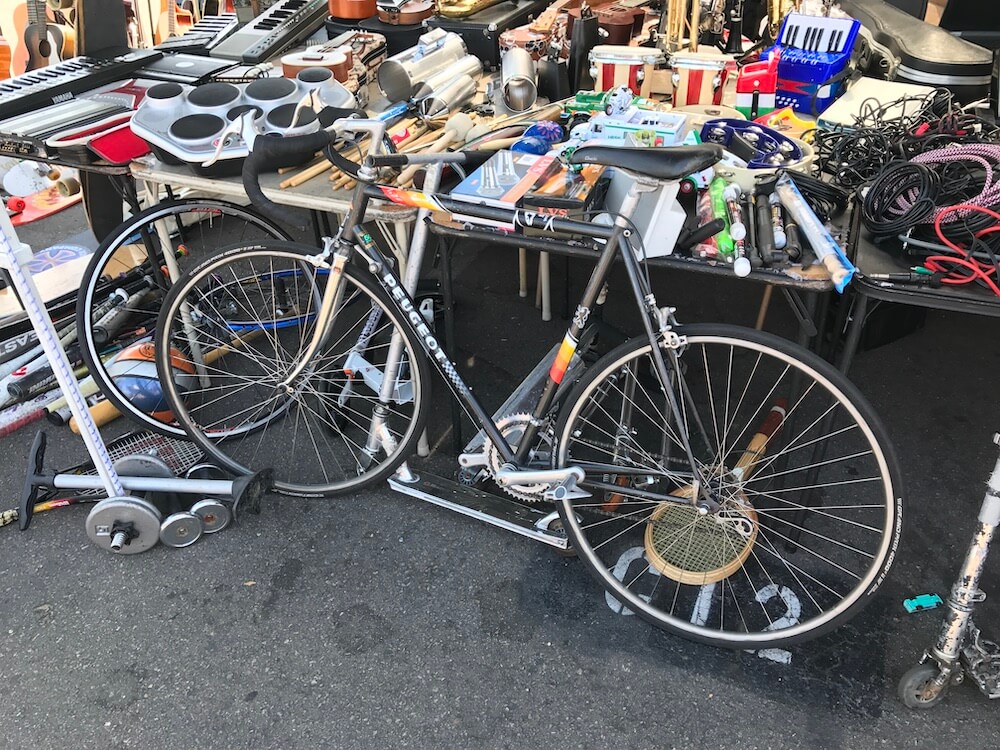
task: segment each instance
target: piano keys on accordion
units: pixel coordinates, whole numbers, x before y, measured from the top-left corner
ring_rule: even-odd
[[[816,111],[820,112],[830,105],[844,89],[843,75],[850,61],[854,44],[861,24],[855,19],[812,16],[790,12],[783,21],[776,44],[763,54],[773,53],[779,56],[776,103],[778,107],[791,106],[796,110],[811,114],[815,102]]]

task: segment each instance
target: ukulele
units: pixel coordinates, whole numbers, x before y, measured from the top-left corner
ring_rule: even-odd
[[[75,44],[75,33],[67,26],[50,23],[45,0],[26,0],[25,4],[16,8],[14,17],[16,26],[21,20],[26,21],[22,33],[23,45],[19,46],[14,57],[14,71],[27,72],[53,64],[73,56]]]
[[[341,45],[328,44],[324,45],[301,52],[292,53],[282,56],[281,61],[283,76],[289,78],[295,78],[300,71],[312,67],[319,67],[329,69],[337,80],[342,83],[347,82],[353,66],[353,54],[351,48]]]
[[[166,0],[167,10],[161,13],[154,38],[155,43],[159,44],[166,40],[182,35],[194,25],[195,21],[193,13],[185,9],[178,8],[175,0]]]

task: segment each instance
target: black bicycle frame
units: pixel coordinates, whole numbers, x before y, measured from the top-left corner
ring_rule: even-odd
[[[480,424],[505,461],[516,466],[527,456],[538,430],[538,423],[551,406],[584,327],[620,248],[630,253],[620,226],[611,227],[518,209],[508,209],[464,203],[443,195],[404,191],[359,182],[340,233],[341,244],[354,245],[346,238],[353,235],[380,286],[399,307],[404,323],[417,338],[424,353],[459,401]],[[580,236],[605,242],[572,322],[549,372],[549,377],[533,413],[534,419],[519,442],[517,452],[512,450],[487,412],[462,377],[423,317],[387,258],[370,234],[359,224],[358,217],[363,217],[372,198],[388,199],[404,205],[432,205],[441,210],[517,226],[535,226],[555,233]],[[493,242],[517,247],[523,244],[521,235],[482,232]],[[552,239],[551,244],[571,248],[579,246]]]

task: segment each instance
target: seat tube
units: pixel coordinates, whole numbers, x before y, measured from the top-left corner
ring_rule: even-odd
[[[526,427],[515,455],[515,460],[519,463],[525,459],[537,434],[541,420],[549,410],[578,345],[581,334],[587,323],[590,313],[600,296],[620,245],[627,248],[624,233],[630,226],[629,220],[637,205],[642,191],[637,182],[629,190],[622,204],[621,211],[615,220],[614,227],[599,258],[565,336],[550,370],[546,384],[533,413],[533,419]]]

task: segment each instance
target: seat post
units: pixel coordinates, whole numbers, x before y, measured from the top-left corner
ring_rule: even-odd
[[[629,170],[621,170],[626,173],[632,181],[615,218],[615,224],[625,229],[631,226],[628,220],[632,218],[643,193],[657,192],[666,182],[654,180]]]

